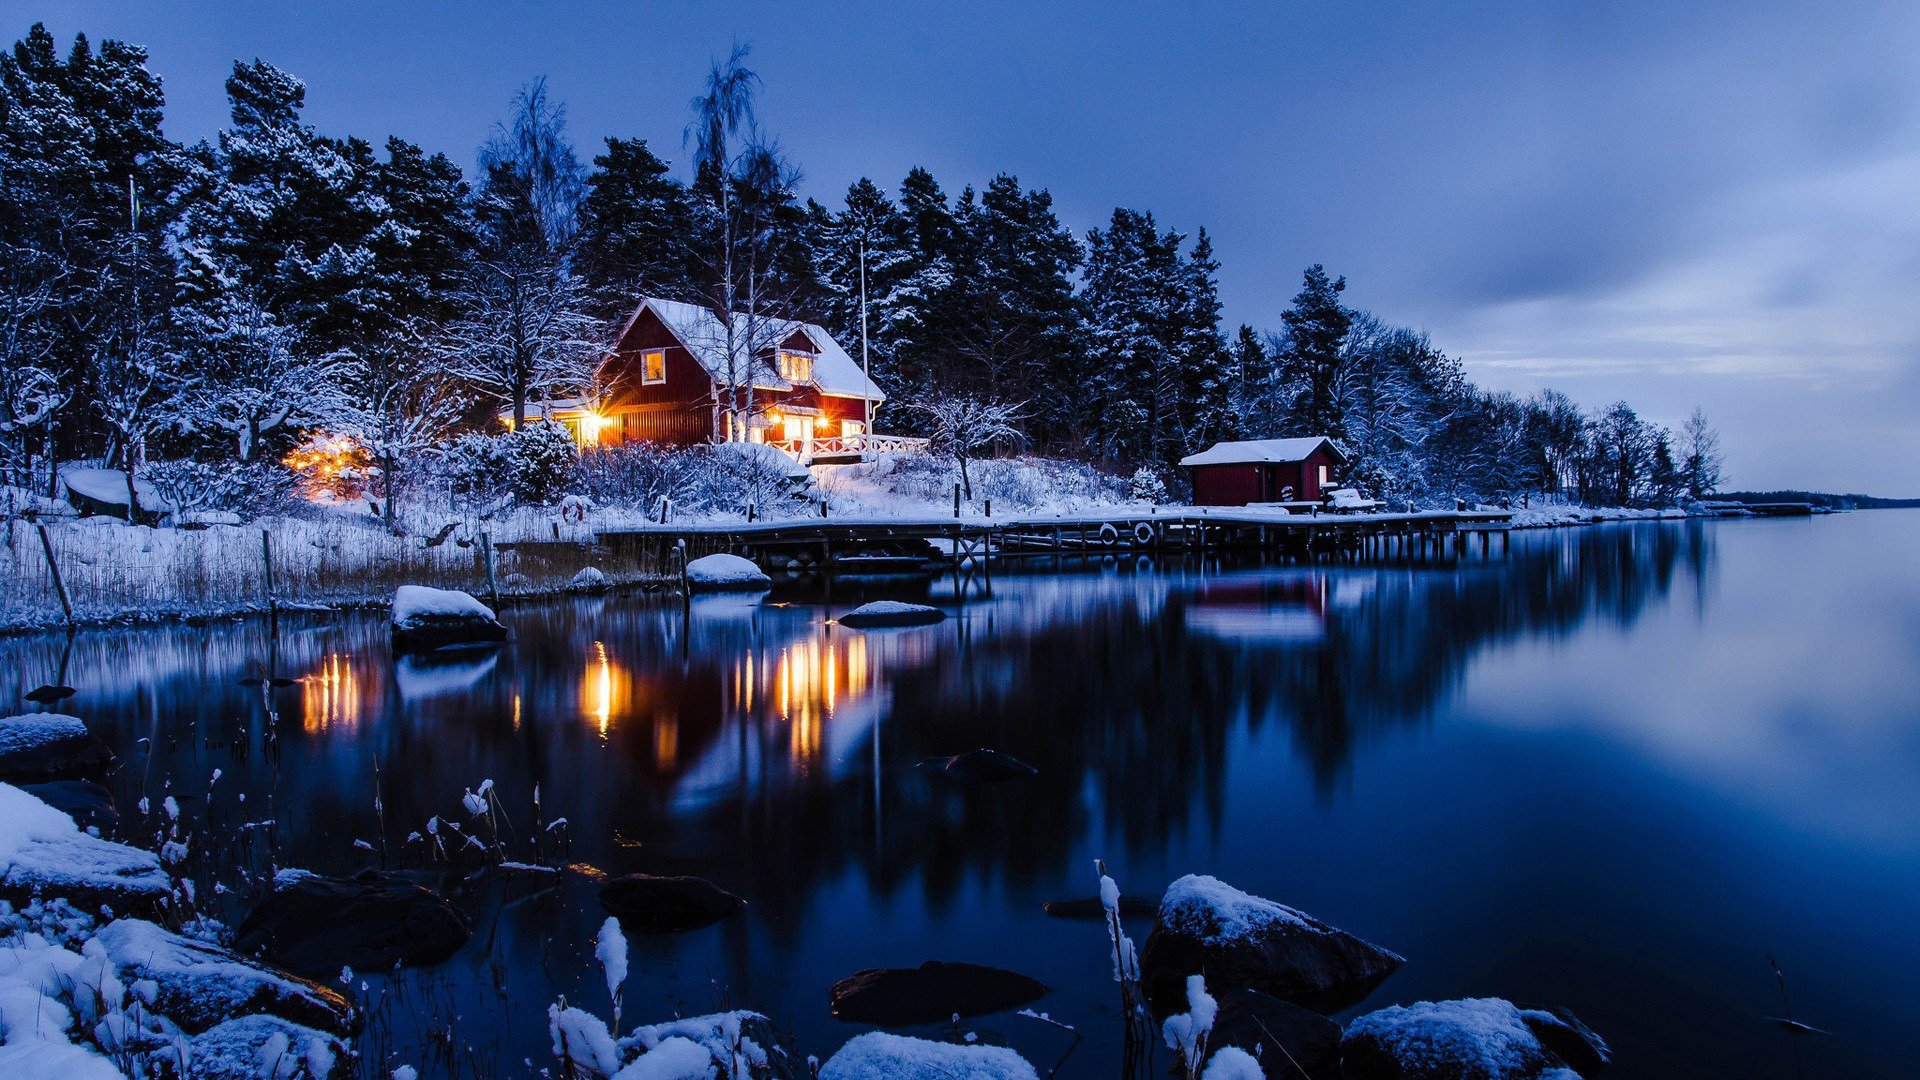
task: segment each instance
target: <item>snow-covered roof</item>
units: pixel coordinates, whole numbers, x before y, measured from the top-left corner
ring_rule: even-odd
[[[815,348],[812,385],[825,395],[886,401],[886,393],[864,376],[859,366],[822,326],[790,320],[765,320],[761,334],[760,351],[770,353],[773,341],[784,341],[797,332],[804,334]],[[643,311],[651,309],[716,382],[727,378],[726,328],[718,316],[704,305],[647,297],[629,320],[628,325]],[[757,357],[750,373],[754,388],[780,391],[791,390],[796,385],[778,376],[765,355]],[[744,339],[748,333],[746,316],[735,315],[735,337]]]
[[[1343,458],[1337,447],[1327,437],[1302,437],[1296,438],[1219,442],[1204,451],[1182,458],[1178,464],[1185,466],[1258,463],[1294,463],[1303,461],[1323,445],[1327,445],[1337,458]]]

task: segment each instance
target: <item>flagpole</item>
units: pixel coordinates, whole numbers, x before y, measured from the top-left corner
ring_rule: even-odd
[[[874,415],[875,407],[872,395],[873,384],[871,383],[868,335],[867,287],[865,263],[867,239],[864,225],[860,235],[859,262],[861,339],[863,382],[863,395],[865,406],[865,417],[866,443],[871,446],[871,438],[875,433]]]

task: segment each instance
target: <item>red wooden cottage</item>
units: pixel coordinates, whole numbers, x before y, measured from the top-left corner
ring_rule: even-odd
[[[1316,502],[1334,485],[1335,470],[1347,460],[1334,443],[1326,437],[1219,442],[1205,451],[1182,458],[1179,464],[1191,470],[1194,505],[1236,506],[1258,503],[1295,501]]]
[[[878,449],[915,449],[920,441],[870,435],[872,409],[887,398],[863,373],[859,364],[819,325],[784,320],[763,320],[752,326],[737,315],[732,344],[725,324],[711,309],[695,304],[647,297],[627,320],[600,371],[598,397],[535,402],[531,411],[567,426],[582,445],[615,445],[640,439],[679,446],[743,440],[780,446],[804,462],[854,461]],[[721,408],[722,390],[729,385],[743,388],[750,379],[754,391],[751,416],[732,418]]]

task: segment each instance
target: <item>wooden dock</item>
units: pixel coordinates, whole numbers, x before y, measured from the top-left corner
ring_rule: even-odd
[[[1260,508],[1204,508],[1180,507],[1106,514],[997,517],[829,517],[733,522],[671,523],[601,530],[595,535],[614,555],[665,566],[681,551],[686,559],[721,551],[746,556],[768,570],[827,571],[837,574],[909,572],[974,560],[1042,556],[1244,552],[1295,561],[1438,560],[1492,554],[1496,536],[1501,555],[1507,550],[1511,515],[1505,512],[1471,511],[1307,515]]]

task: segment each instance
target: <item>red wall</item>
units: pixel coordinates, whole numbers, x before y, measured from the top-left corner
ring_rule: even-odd
[[[1195,505],[1238,506],[1250,503],[1282,501],[1286,497],[1285,488],[1292,487],[1294,501],[1318,501],[1324,493],[1318,481],[1319,466],[1328,466],[1330,485],[1338,481],[1340,467],[1337,457],[1323,445],[1301,463],[1247,463],[1196,466],[1192,468]]]
[[[606,409],[610,422],[601,432],[600,441],[608,446],[639,439],[685,445],[709,442],[714,435],[712,399],[714,381],[650,309],[645,311],[628,327],[603,371],[603,379],[612,387]],[[865,420],[867,407],[863,399],[821,395],[813,388],[800,388],[791,392],[755,391],[756,408],[785,403],[822,410],[815,429],[820,437],[838,436],[843,419]],[[654,349],[666,350],[666,381],[647,385],[642,380],[642,353]],[[787,344],[811,349],[803,335],[797,335]]]

